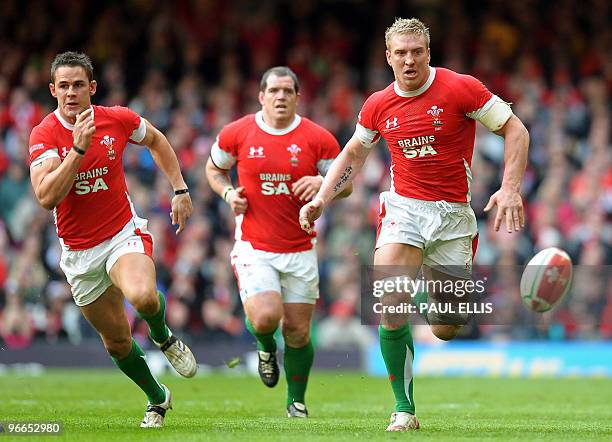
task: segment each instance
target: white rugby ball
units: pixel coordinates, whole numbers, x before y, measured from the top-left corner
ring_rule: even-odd
[[[520,292],[523,303],[530,309],[536,312],[545,312],[551,309],[558,304],[568,291],[570,287],[572,279],[572,261],[568,254],[564,251],[555,247],[551,247],[543,250],[536,254],[529,262],[523,272],[520,283]]]

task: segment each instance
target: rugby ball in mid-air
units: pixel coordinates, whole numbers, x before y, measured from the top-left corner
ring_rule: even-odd
[[[529,262],[523,272],[520,283],[520,292],[523,303],[531,310],[541,313],[549,310],[559,303],[568,291],[570,287],[572,279],[572,262],[568,254],[559,248],[551,247],[543,250],[536,254]]]

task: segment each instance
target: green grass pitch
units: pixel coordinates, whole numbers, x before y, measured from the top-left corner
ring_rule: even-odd
[[[51,370],[38,377],[10,374],[0,375],[0,421],[63,421],[63,435],[42,437],[47,440],[110,441],[194,441],[207,440],[220,441],[327,440],[331,441],[423,439],[450,440],[472,439],[519,440],[612,440],[612,382],[608,379],[503,379],[481,378],[417,378],[415,384],[417,411],[422,428],[416,432],[391,434],[384,433],[393,404],[391,392],[386,380],[356,373],[338,372],[314,372],[311,378],[307,400],[311,418],[307,420],[287,419],[284,414],[284,378],[275,389],[265,388],[256,377],[215,374],[188,379],[166,376],[161,379],[172,390],[174,407],[167,415],[165,429],[138,429],[147,402],[140,390],[118,371]],[[9,437],[4,433],[0,440],[40,440],[41,437]]]

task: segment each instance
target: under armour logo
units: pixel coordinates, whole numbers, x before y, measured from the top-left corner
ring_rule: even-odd
[[[63,148],[62,146],[61,156],[64,158],[68,155],[69,151],[69,150],[65,145]]]
[[[248,157],[251,158],[263,158],[264,156],[264,150],[263,146],[257,146],[259,147],[251,146],[249,148],[249,152]]]
[[[397,124],[398,118],[399,117],[395,117],[392,119],[387,119],[386,122],[386,128],[387,130],[397,128],[398,126],[398,122]]]

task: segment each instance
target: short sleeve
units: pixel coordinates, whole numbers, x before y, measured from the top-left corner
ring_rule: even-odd
[[[374,119],[375,105],[374,95],[372,95],[365,102],[358,116],[355,133],[354,135],[365,147],[370,147],[377,143],[380,138],[380,134],[376,128],[377,126]]]
[[[211,152],[210,154],[211,160],[217,168],[230,170],[236,162],[237,156],[237,146],[235,134],[233,132],[230,128],[226,126],[221,131],[217,137],[211,148]]]
[[[324,176],[326,175],[332,162],[338,155],[341,149],[339,144],[335,137],[327,130],[323,128],[320,128],[319,140],[320,140],[319,158],[317,162],[317,169],[320,174]]]
[[[503,127],[504,125],[513,114],[510,105],[489,91],[483,83],[471,76],[465,75],[461,75],[459,80],[463,83],[462,87],[455,88],[460,98],[460,105],[466,116],[480,122],[491,131],[495,132]]]
[[[467,116],[480,122],[491,131],[495,132],[501,129],[513,114],[510,104],[502,100],[494,94],[489,101],[481,108],[473,112],[467,114]]]
[[[126,107],[116,106],[111,108],[113,112],[119,120],[124,128],[127,135],[130,140],[136,143],[140,143],[145,138],[146,132],[146,127],[145,120],[132,110]]]
[[[487,103],[492,98],[493,94],[488,90],[484,84],[474,77],[467,75],[459,75],[459,83],[455,89],[461,110],[467,115],[484,107]]]
[[[35,166],[50,158],[60,158],[57,145],[53,137],[48,129],[40,126],[36,126],[31,133],[29,141],[29,154],[30,166]]]

